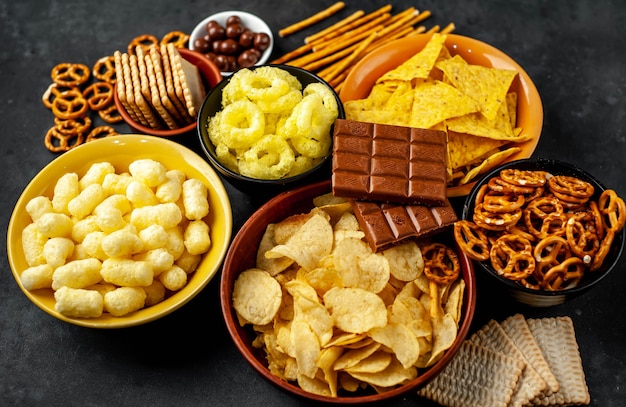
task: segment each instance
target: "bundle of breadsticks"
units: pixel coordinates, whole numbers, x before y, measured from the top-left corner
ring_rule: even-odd
[[[442,29],[437,24],[429,29],[420,24],[432,15],[428,10],[420,11],[412,6],[398,13],[392,13],[392,5],[388,4],[367,14],[364,10],[358,10],[337,22],[305,38],[303,45],[275,59],[272,63],[296,66],[314,72],[328,82],[336,91],[340,90],[345,79],[358,61],[375,49],[391,41],[416,34],[436,32],[449,33],[455,29],[454,23],[450,23]],[[280,36],[289,35],[323,21],[334,15],[345,6],[344,2],[339,2],[305,19],[295,23],[279,31]]]

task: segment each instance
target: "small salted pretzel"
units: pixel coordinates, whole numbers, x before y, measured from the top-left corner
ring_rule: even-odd
[[[93,128],[89,133],[86,138],[86,143],[100,138],[110,137],[108,136],[114,136],[118,134],[115,129],[110,126],[100,126]]]
[[[93,67],[92,72],[93,76],[99,80],[113,84],[116,82],[116,73],[114,60],[114,56],[104,56],[96,61]]]
[[[484,185],[481,185],[476,194],[475,200],[474,202],[474,206],[476,206],[483,203],[485,195],[489,193],[490,189],[488,185],[486,184],[482,184]]]
[[[457,255],[452,249],[441,243],[432,243],[422,248],[422,255],[424,259],[424,272],[428,279],[433,282],[440,285],[446,285],[456,280],[460,274],[460,264]]]
[[[590,266],[590,271],[596,271],[600,269],[605,259],[609,252],[613,242],[614,238],[616,232],[610,229],[606,231],[606,235],[602,241],[598,250],[595,255],[593,260]]]
[[[490,179],[487,184],[492,191],[498,192],[506,194],[508,193],[519,194],[532,194],[534,191],[534,187],[525,186],[521,186],[510,183],[506,181],[499,176],[497,176]]]
[[[595,231],[595,224],[591,216],[586,212],[580,212],[570,216],[566,224],[566,238],[572,252],[583,260],[585,264],[589,265],[600,247],[600,242]]]
[[[575,286],[580,280],[583,277],[585,266],[580,258],[576,257],[571,257],[556,265],[555,265],[546,271],[540,284],[541,288],[551,291],[556,291],[565,288],[563,284],[568,282],[567,286]]]
[[[91,128],[92,122],[88,115],[80,118],[64,120],[57,117],[54,118],[55,126],[57,130],[63,134],[71,136],[75,136],[81,134],[86,134]]]
[[[146,51],[152,46],[158,46],[159,42],[158,38],[153,35],[149,34],[143,34],[132,39],[128,46],[127,50],[129,55],[135,55],[135,47],[141,47]]]
[[[184,48],[186,47],[190,37],[189,35],[181,31],[173,31],[168,33],[163,36],[160,42],[161,45],[166,45],[172,42],[176,48]]]
[[[42,95],[42,101],[45,107],[52,110],[52,104],[54,99],[61,93],[65,91],[72,90],[77,90],[80,88],[72,86],[72,87],[57,85],[59,84],[52,82],[48,87]]]
[[[546,265],[550,267],[560,263],[571,256],[571,252],[567,240],[560,236],[548,236],[539,241],[534,247],[533,254],[538,269],[545,268]]]
[[[79,89],[73,89],[61,92],[53,99],[51,108],[55,116],[61,119],[67,120],[70,119],[76,119],[85,116],[89,109],[89,105]]]
[[[501,213],[510,213],[516,211],[522,207],[525,203],[525,199],[524,195],[506,194],[502,195],[486,194],[483,199],[483,205],[484,209],[490,212]]]
[[[569,197],[574,201],[581,200],[586,201],[594,194],[594,187],[590,183],[575,177],[563,175],[556,175],[548,178],[548,186],[550,190],[555,196],[564,197]]]
[[[603,222],[605,228],[616,233],[621,230],[626,222],[626,205],[623,199],[617,195],[615,191],[608,188],[607,190],[603,191],[598,200],[598,207],[599,211],[603,216],[604,221]]]
[[[123,119],[114,103],[110,105],[100,110],[98,110],[98,114],[101,119],[106,122],[112,124],[121,122]]]
[[[480,204],[474,207],[473,221],[479,226],[488,230],[497,231],[505,230],[507,228],[516,224],[522,218],[522,210],[518,209],[512,212],[504,213],[496,213],[488,211],[484,208],[484,204]]]
[[[83,96],[86,100],[92,110],[97,111],[102,109],[110,105],[113,100],[113,93],[114,91],[112,83],[101,81],[100,82],[96,82],[88,86],[83,92]]]
[[[543,171],[537,171],[513,169],[505,169],[500,172],[500,177],[505,181],[511,184],[523,187],[540,187],[544,186],[547,180],[547,173]]]
[[[478,261],[484,261],[489,259],[489,242],[484,232],[475,223],[465,220],[460,220],[454,223],[454,236],[457,243],[461,248],[461,250],[471,258]]]
[[[44,143],[46,147],[49,151],[57,153],[69,151],[71,149],[84,143],[84,137],[83,133],[78,133],[74,135],[62,133],[57,127],[58,126],[54,126],[49,129],[44,138]]]
[[[499,237],[493,244],[490,251],[490,257],[491,263],[497,274],[515,281],[525,279],[532,275],[535,269],[535,261],[532,252],[532,244],[526,239],[514,234],[506,234]]]
[[[595,225],[597,235],[600,240],[604,238],[605,234],[605,227],[602,214],[599,209],[598,204],[594,201],[589,201],[588,212],[592,218]]]
[[[51,75],[52,80],[59,85],[71,87],[78,87],[86,83],[90,76],[90,69],[86,65],[77,63],[61,63],[52,68]]]

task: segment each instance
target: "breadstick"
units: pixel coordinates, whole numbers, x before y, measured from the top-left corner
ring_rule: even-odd
[[[305,38],[305,43],[307,44],[316,40],[317,39],[322,37],[347,25],[361,17],[365,14],[363,10],[358,10],[349,16],[330,26],[320,31]]]
[[[342,34],[341,36],[335,37],[331,36],[322,38],[319,42],[315,42],[313,50],[316,51],[339,41],[343,41],[347,38],[351,36],[358,35],[365,32],[372,32],[372,29],[377,26],[381,26],[392,16],[387,13],[369,22]]]
[[[349,65],[358,58],[362,56],[363,52],[372,42],[377,36],[377,32],[372,32],[366,39],[362,41],[356,49],[351,53],[349,57],[342,60],[338,63],[336,65],[331,72],[325,79],[329,82],[333,80],[338,74],[346,70]]]
[[[391,5],[387,5],[352,22],[330,33],[317,37],[313,42],[321,41],[325,41],[339,36],[365,24],[383,15],[387,15],[390,19],[390,16]]]
[[[452,22],[445,27],[441,30],[442,35],[443,34],[447,34],[455,30],[455,24]]]
[[[429,34],[439,32],[440,28],[440,26],[438,25],[436,25],[432,27],[425,33]]]
[[[277,64],[281,64],[298,57],[303,55],[312,50],[314,44],[306,44],[301,46],[294,50],[289,52],[274,60],[270,63]]]
[[[310,63],[306,65],[301,66],[304,70],[315,71],[322,67],[326,66],[339,60],[345,57],[355,50],[358,46],[358,43],[350,46],[332,54],[324,58],[319,59]]]
[[[281,38],[289,35],[308,27],[321,21],[331,16],[345,7],[345,2],[340,1],[325,9],[305,19],[295,23],[278,31]]]

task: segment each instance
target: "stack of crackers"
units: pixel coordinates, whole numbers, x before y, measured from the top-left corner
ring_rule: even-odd
[[[419,395],[445,406],[525,406],[586,405],[590,403],[590,395],[586,383],[580,355],[571,318],[563,317],[532,319],[517,314],[500,323],[491,320],[481,329],[464,342],[458,353],[436,378],[418,391]]]
[[[177,129],[195,122],[200,106],[206,94],[201,75],[197,67],[184,59],[180,54],[174,44],[151,45],[148,49],[137,45],[134,53],[123,53],[116,50],[114,57],[117,82],[116,90],[119,99],[126,111],[134,121],[152,129]]]

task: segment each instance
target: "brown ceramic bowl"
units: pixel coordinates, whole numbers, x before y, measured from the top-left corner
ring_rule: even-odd
[[[178,48],[179,53],[183,58],[196,66],[201,74],[205,88],[207,93],[223,79],[220,71],[215,64],[203,55],[199,53],[182,48]],[[139,134],[144,134],[163,137],[170,137],[179,135],[194,131],[197,125],[195,121],[183,127],[176,129],[155,129],[143,125],[133,120],[123,106],[118,97],[117,87],[114,92],[114,102],[119,112],[123,119],[133,131]]]
[[[224,261],[220,289],[220,296],[222,311],[229,333],[241,354],[260,375],[283,390],[310,400],[329,403],[346,404],[358,404],[386,400],[410,391],[415,391],[435,377],[447,364],[458,350],[469,330],[475,309],[476,295],[475,277],[472,264],[464,254],[457,250],[462,268],[462,276],[466,284],[462,314],[457,337],[453,345],[436,364],[426,370],[422,370],[417,378],[394,389],[380,394],[372,392],[340,393],[339,397],[322,396],[306,392],[295,383],[283,381],[269,371],[263,350],[251,346],[255,335],[249,326],[241,327],[231,301],[234,283],[238,275],[255,264],[256,250],[268,223],[279,221],[290,215],[307,212],[313,207],[312,198],[331,191],[331,181],[323,181],[279,194],[261,207],[246,221],[233,240]]]
[[[520,303],[534,307],[547,307],[561,304],[585,293],[595,287],[611,273],[619,263],[620,256],[623,251],[626,238],[626,228],[616,234],[610,250],[605,259],[601,268],[595,272],[585,271],[584,276],[577,285],[554,291],[532,289],[497,274],[490,261],[476,262],[478,270],[496,282],[511,298]],[[600,194],[607,188],[596,178],[585,170],[570,164],[556,160],[541,158],[530,158],[510,162],[499,166],[486,174],[476,184],[466,199],[462,215],[463,219],[472,219],[474,211],[474,203],[479,190],[484,185],[488,183],[490,179],[499,175],[502,169],[536,170],[545,171],[553,175],[565,175],[575,177],[590,183],[594,188],[593,200],[597,200]]]

